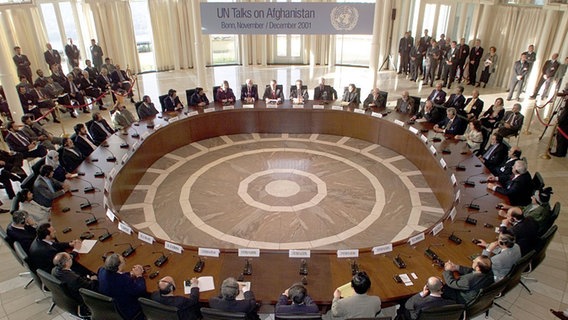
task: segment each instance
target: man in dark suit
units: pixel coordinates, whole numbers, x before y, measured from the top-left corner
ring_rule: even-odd
[[[49,67],[50,67],[55,64],[60,65],[61,63],[61,57],[58,51],[52,48],[52,44],[48,43],[46,45],[47,50],[44,53],[44,58]]]
[[[74,126],[75,135],[74,139],[74,143],[77,148],[84,157],[88,156],[97,148],[98,144],[90,137],[86,127],[83,123],[79,123]]]
[[[525,206],[531,204],[531,197],[533,193],[533,188],[531,176],[527,169],[526,163],[522,160],[517,160],[514,165],[512,171],[512,176],[507,180],[502,180],[500,176],[498,181],[500,185],[497,184],[497,179],[488,179],[489,182],[487,188],[507,196],[509,199],[509,203],[513,206]]]
[[[231,277],[224,280],[221,286],[220,295],[209,299],[209,304],[211,308],[229,312],[242,312],[247,314],[247,319],[258,319],[256,302],[254,294],[251,290],[244,292],[244,300],[236,300],[237,296],[242,289],[236,279]]]
[[[471,48],[469,56],[470,63],[469,68],[469,82],[467,82],[471,85],[475,85],[477,80],[477,70],[479,66],[481,60],[483,56],[484,49],[481,46],[481,40],[477,39],[475,41],[475,46]]]
[[[518,90],[516,100],[519,100],[525,78],[528,75],[529,65],[527,61],[527,56],[523,53],[521,56],[520,60],[516,61],[513,67],[512,74],[509,87],[509,93],[507,99],[509,101],[511,100],[516,87],[518,86]]]
[[[352,104],[357,105],[360,103],[360,98],[359,93],[355,85],[351,83],[344,92],[341,104],[344,105],[348,105]]]
[[[418,119],[423,119],[428,122],[431,123],[437,123],[441,121],[442,119],[442,115],[441,108],[437,107],[434,106],[431,100],[427,100],[424,104],[424,106],[416,115],[411,118],[412,122]]]
[[[277,85],[277,81],[275,80],[271,80],[269,85],[267,86],[263,95],[263,99],[266,101],[273,100],[277,101],[277,103],[282,103],[284,99],[284,95],[282,91]]]
[[[16,65],[18,77],[20,77],[25,76],[30,83],[33,81],[32,76],[31,63],[26,55],[21,54],[21,48],[17,45],[14,49],[14,50],[16,54],[13,56],[13,60]]]
[[[419,47],[420,59],[419,57],[416,61],[416,66],[420,73],[424,76],[425,76],[425,73],[423,69],[423,60],[426,55],[427,51],[430,46],[432,38],[432,37],[428,35],[429,31],[430,30],[426,29],[424,31],[424,35],[420,38],[418,43]],[[416,74],[416,79],[418,79],[418,74]],[[424,77],[423,78],[422,80],[424,80]]]
[[[6,123],[6,127],[8,130],[8,134],[6,137],[6,142],[11,150],[18,152],[22,154],[24,158],[31,158],[42,157],[46,155],[47,151],[45,147],[33,141],[27,136],[23,133],[16,129],[16,125],[14,121],[9,121]]]
[[[363,104],[365,108],[376,107],[381,108],[385,108],[386,106],[386,101],[380,93],[380,89],[376,88],[372,90],[372,91],[365,100]]]
[[[40,86],[40,84],[36,82],[34,85],[34,89],[29,92],[37,103],[37,107],[40,109],[44,108],[50,110],[54,108],[55,104],[54,102],[44,88]],[[54,123],[60,123],[57,117],[55,110],[51,113]]]
[[[116,63],[116,70],[115,70],[111,73],[111,77],[112,85],[114,90],[118,90],[121,89],[127,92],[127,96],[130,98],[132,103],[136,103],[133,99],[133,93],[131,89],[131,80],[128,76],[126,72],[127,71],[122,70],[120,65]]]
[[[434,105],[442,105],[445,103],[446,99],[446,93],[447,92],[443,91],[443,86],[442,82],[437,82],[435,88],[428,97],[427,100],[428,100],[432,101]]]
[[[61,154],[60,162],[67,172],[72,172],[83,162],[84,158],[79,149],[75,147],[74,142],[69,138],[63,138],[63,144],[64,148],[62,149]]]
[[[401,307],[397,313],[405,320],[413,320],[417,319],[422,311],[429,309],[457,303],[455,301],[449,300],[442,297],[442,292],[443,282],[437,277],[429,277],[422,291],[409,298],[404,305],[401,305]]]
[[[408,32],[405,32],[404,37],[401,38],[399,42],[399,47],[398,51],[401,59],[400,66],[400,68],[398,74],[400,74],[404,73],[405,75],[408,74],[409,70],[410,56],[410,51],[414,45],[412,40],[410,36],[410,32],[406,31]]]
[[[444,58],[443,62],[444,70],[443,74],[444,86],[448,85],[446,86],[449,90],[455,78],[458,62],[457,45],[456,41],[452,41],[451,46]]]
[[[253,103],[258,100],[258,90],[257,86],[253,84],[253,80],[251,79],[247,79],[245,84],[241,88],[241,100],[246,103]]]
[[[151,295],[151,299],[160,303],[178,308],[178,313],[181,319],[194,320],[201,318],[199,299],[199,290],[197,277],[190,280],[191,286],[189,297],[173,295],[176,288],[174,280],[171,276],[166,276],[159,280],[158,285],[158,290],[153,292]]]
[[[442,297],[455,301],[460,304],[466,304],[472,301],[477,295],[480,290],[489,287],[494,281],[494,276],[492,270],[492,264],[490,259],[486,256],[479,256],[473,260],[471,268],[457,265],[450,261],[447,261],[444,266],[443,278],[444,276],[445,285]],[[459,276],[455,279],[454,272],[458,272]]]
[[[16,181],[23,182],[27,176],[25,172],[22,167],[24,157],[22,153],[15,152],[11,152],[0,150],[0,181],[3,185],[7,195],[8,195],[9,199],[13,199],[16,195],[12,185],[12,181]]]
[[[43,165],[40,169],[39,176],[35,181],[33,187],[33,200],[39,204],[45,207],[51,207],[53,200],[63,195],[70,190],[69,186],[65,183],[61,183],[55,179],[53,177],[54,168],[49,165]]]
[[[73,265],[73,258],[68,252],[58,252],[53,259],[53,269],[51,270],[51,274],[65,285],[67,289],[67,294],[76,301],[81,304],[81,310],[88,310],[84,303],[79,291],[79,289],[84,288],[93,291],[98,291],[98,281],[96,275],[84,276],[79,274],[71,269]],[[81,314],[85,314],[82,311]]]
[[[524,116],[520,113],[521,109],[521,105],[519,103],[515,103],[511,111],[507,111],[500,124],[497,132],[504,137],[508,137],[509,136],[518,134],[523,125],[524,120]]]
[[[74,39],[70,38],[68,39],[69,43],[65,46],[65,52],[68,59],[68,61],[71,67],[71,69],[79,66],[79,62],[81,57],[80,55],[80,51],[77,46],[73,44],[73,40]]]
[[[444,104],[445,109],[446,108],[452,108],[456,109],[459,115],[463,115],[463,109],[465,105],[466,98],[462,95],[464,90],[463,86],[459,86],[455,89],[455,93],[451,94],[450,96]]]
[[[512,169],[516,161],[520,159],[522,152],[520,148],[516,146],[511,147],[508,153],[508,158],[500,165],[491,169],[490,170],[492,174],[496,177],[510,177],[512,174]]]
[[[497,133],[493,133],[490,138],[490,146],[488,147],[483,155],[479,157],[480,161],[491,171],[495,170],[498,167],[503,163],[507,156],[507,146],[503,142],[503,137]]]
[[[534,99],[536,98],[543,84],[544,85],[544,89],[541,96],[544,100],[548,98],[548,92],[551,84],[554,80],[556,74],[561,64],[558,61],[558,53],[554,53],[551,58],[551,60],[547,60],[544,65],[542,69],[542,74],[531,98]]]
[[[90,112],[86,106],[85,96],[83,91],[81,90],[77,84],[75,77],[72,73],[69,73],[67,77],[67,83],[63,86],[64,90],[69,96],[72,99],[76,100],[78,104],[83,106],[82,109],[83,113],[90,113]]]
[[[15,241],[19,242],[25,252],[29,254],[29,250],[31,245],[36,237],[35,221],[29,215],[26,211],[17,210],[12,213],[12,222],[7,226],[6,231],[10,245],[12,246]]]
[[[144,95],[142,103],[137,107],[137,112],[139,119],[143,119],[154,116],[155,115],[159,113],[152,102],[151,103],[151,99],[148,95]]]
[[[484,103],[483,100],[479,99],[479,92],[476,88],[472,92],[472,97],[468,98],[465,103],[465,106],[463,110],[463,114],[469,119],[478,119],[484,107]]]
[[[89,80],[93,83],[97,84],[99,74],[100,74],[98,69],[93,66],[91,60],[87,60],[89,59],[85,60],[86,67],[85,67],[84,71],[87,71]]]
[[[43,115],[38,105],[37,97],[30,92],[27,92],[26,87],[20,86],[18,89],[19,97],[22,108],[24,114],[32,114],[37,119],[43,116]]]
[[[32,270],[40,269],[50,274],[54,266],[52,261],[58,252],[62,252],[68,249],[79,249],[81,246],[81,240],[73,240],[69,242],[59,242],[56,237],[56,229],[49,223],[44,223],[37,228],[37,236],[31,245],[29,254]]]
[[[337,98],[337,94],[334,89],[330,86],[325,84],[325,78],[321,77],[320,77],[318,86],[314,88],[314,100],[323,100],[325,101],[330,100],[334,100]]]
[[[502,220],[500,227],[501,232],[508,230],[514,234],[516,243],[518,244],[521,250],[521,256],[525,255],[535,248],[538,243],[538,223],[530,216],[525,217],[522,211],[519,207],[511,207],[507,212],[506,218]]]
[[[319,313],[319,309],[317,305],[313,302],[312,298],[308,294],[307,289],[301,284],[294,284],[289,288],[285,290],[279,297],[277,302],[275,306],[275,314],[302,314],[307,313],[312,314]],[[291,303],[288,303],[290,299]]]
[[[203,88],[197,87],[195,90],[194,94],[190,97],[190,101],[188,103],[190,106],[206,108],[210,103]],[[180,101],[175,92],[175,90],[171,89],[169,90],[168,96],[165,100],[165,111],[182,110],[183,106]],[[172,96],[172,90],[174,91]]]
[[[434,126],[433,130],[438,133],[450,134],[455,135],[462,135],[465,131],[467,124],[461,118],[457,117],[457,112],[455,108],[448,108],[446,111],[446,118],[435,125]]]
[[[461,83],[463,76],[463,75],[465,68],[465,64],[470,52],[470,50],[469,46],[465,43],[465,38],[461,38],[460,43],[458,47],[458,59],[457,72],[459,72],[458,81],[458,83]]]
[[[296,80],[295,86],[291,88],[289,99],[293,100],[294,103],[302,103],[310,98],[309,97],[309,96],[307,88],[302,88],[303,84],[302,80]]]
[[[109,125],[99,112],[93,113],[92,119],[93,121],[89,129],[92,137],[96,144],[99,145],[115,132]]]
[[[103,64],[103,51],[101,47],[97,44],[95,39],[91,39],[91,45],[90,49],[92,57],[92,60],[96,69],[100,70]]]

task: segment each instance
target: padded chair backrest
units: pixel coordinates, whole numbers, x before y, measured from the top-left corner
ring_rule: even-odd
[[[217,101],[217,91],[219,90],[220,86],[215,86],[212,88],[213,92],[213,99],[216,103]]]
[[[38,275],[37,276],[36,268],[30,264],[28,256],[21,245],[18,241],[14,241],[14,250],[22,262],[22,264],[30,273],[34,281],[33,281],[42,291],[43,289],[42,282]]]
[[[308,88],[308,86],[306,85],[302,85],[301,87],[302,91],[305,90],[309,89]],[[291,85],[290,87],[290,91],[291,91],[296,88],[296,85]]]
[[[177,320],[181,319],[178,313],[179,309],[177,307],[165,305],[161,303],[149,299],[143,298],[137,298],[142,308],[142,310],[147,320],[161,320],[165,319],[172,320]]]
[[[358,94],[358,98],[359,96],[357,103],[358,103],[362,102],[360,101],[361,97],[361,88],[357,88],[355,89]],[[347,91],[348,93],[348,89],[349,87],[347,86],[345,87],[344,88],[344,95]]]
[[[506,275],[502,280],[494,283],[485,289],[481,289],[475,299],[466,305],[466,313],[468,320],[487,311],[492,307],[494,299],[499,296],[504,289],[509,279]]]
[[[547,249],[551,242],[554,236],[558,229],[558,225],[554,225],[549,228],[547,232],[540,237],[538,245],[536,252],[531,261],[530,264],[531,271],[538,267],[545,258]]]
[[[160,95],[159,97],[159,101],[163,112],[164,112],[166,107],[165,104],[165,99],[169,96],[166,94],[164,95]]]
[[[56,278],[43,270],[38,269],[37,273],[43,284],[48,288],[51,293],[53,303],[65,311],[75,316],[78,316],[78,309],[80,302],[71,297],[68,290],[66,285]]]
[[[135,108],[137,115],[139,119],[141,118],[139,112],[140,106],[145,102],[141,101],[139,101],[135,103]]]
[[[91,312],[91,320],[123,320],[123,318],[118,311],[114,302],[114,299],[105,295],[84,288],[80,288],[79,291],[85,303],[89,308]]]
[[[414,108],[417,113],[420,109],[421,111],[421,98],[416,96],[410,96],[410,99],[414,100]]]
[[[5,244],[7,245],[10,250],[17,261],[22,265],[23,265],[23,262],[15,251],[13,245],[14,247],[14,241],[10,238],[8,236],[6,231],[1,227],[0,228],[0,235]]]
[[[559,215],[561,208],[561,204],[558,202],[557,201],[554,205],[554,206],[551,211],[551,214],[549,220],[547,224],[548,229],[554,224]]]
[[[41,158],[32,165],[32,171],[33,171],[35,175],[39,176],[39,172],[42,166],[45,165],[46,161],[45,156]]]
[[[310,319],[313,320],[321,319],[321,314],[317,313],[319,314],[275,314],[275,320],[295,319],[300,320]]]
[[[24,180],[20,185],[21,189],[27,189],[33,192],[33,187],[38,175],[37,175],[33,172],[31,172]]]
[[[202,313],[203,320],[227,320],[242,319],[246,319],[246,315],[245,313],[233,312],[227,312],[211,308],[202,307],[201,310],[201,315]]]
[[[242,92],[246,92],[247,88],[247,84],[246,83],[242,85],[241,86],[241,95],[242,93]],[[253,84],[252,87],[256,89],[256,90],[258,94],[258,86],[257,84]]]
[[[379,90],[379,95],[384,98],[385,103],[388,99],[388,92]]]
[[[462,316],[465,310],[465,306],[461,304],[452,304],[444,306],[431,308],[421,311],[417,319],[422,320],[458,320],[462,319]]]
[[[533,186],[533,190],[541,190],[545,185],[544,181],[541,174],[539,172],[535,172],[532,182]]]
[[[502,296],[506,294],[520,283],[523,273],[533,258],[535,254],[535,250],[532,250],[515,263],[512,267],[508,274],[508,278],[509,280],[506,285],[502,292]]]
[[[186,92],[186,105],[189,105],[192,95],[195,93],[195,89],[188,89],[184,92]]]

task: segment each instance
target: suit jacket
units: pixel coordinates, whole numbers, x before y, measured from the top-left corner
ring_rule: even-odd
[[[517,176],[506,183],[502,186],[498,186],[495,191],[508,196],[510,204],[513,206],[523,206],[527,205],[531,203],[531,197],[533,193],[532,179],[529,172],[525,172],[525,173]]]
[[[153,103],[150,103],[150,105],[145,104],[147,103],[143,103],[137,108],[137,112],[140,119],[142,119],[156,115],[158,112],[155,107]]]
[[[221,296],[217,296],[209,298],[209,303],[210,307],[216,309],[228,312],[240,312],[250,314],[256,314],[256,302],[254,294],[251,290],[244,293],[244,300],[226,300]]]
[[[430,112],[426,112],[424,106],[421,111],[417,113],[416,118],[418,119],[423,118],[430,123],[437,123],[441,121],[442,119],[442,111],[440,107],[436,107],[434,106]]]
[[[293,87],[292,87],[290,92],[289,99],[293,99],[295,98],[297,99],[299,95],[298,96],[298,91],[296,86],[295,86]],[[303,100],[308,100],[309,98],[309,94],[307,88],[305,89],[301,89],[300,95],[302,96]]]
[[[94,66],[98,67],[102,66],[103,62],[103,52],[102,48],[98,45],[95,44],[90,47],[90,49]]]
[[[56,240],[50,244],[40,239],[36,238],[32,243],[30,247],[30,251],[29,256],[32,270],[40,269],[50,274],[54,266],[53,263],[53,259],[57,253],[65,251],[67,249],[71,248],[68,242],[59,242]]]
[[[341,319],[375,317],[381,310],[381,299],[377,296],[370,296],[366,294],[358,294],[356,293],[352,296],[347,298],[341,299],[334,298],[332,302],[331,312],[332,318],[330,319]]]
[[[46,63],[50,66],[54,65],[55,64],[61,64],[61,57],[58,51],[54,49],[50,50],[48,50],[44,52],[44,56]]]
[[[63,148],[62,152],[61,153],[61,157],[60,162],[67,172],[72,172],[81,164],[84,159],[84,158],[80,150],[75,147],[72,152],[71,150],[67,148]]]
[[[99,71],[94,67],[86,67],[84,70],[88,72],[89,76],[89,79],[96,85],[97,78],[99,75]]]
[[[408,54],[413,46],[413,42],[411,38],[409,37],[402,37],[399,42],[399,48],[398,52],[401,54]]]
[[[8,237],[8,242],[12,247],[14,242],[19,242],[25,252],[29,254],[29,250],[31,245],[36,237],[37,233],[35,228],[26,224],[23,229],[16,228],[10,223],[6,229],[6,233]]]
[[[100,120],[102,121],[93,121],[89,129],[89,131],[93,139],[96,143],[98,145],[100,144],[107,139],[108,135],[107,134],[101,127],[101,125],[105,128],[108,133],[113,134],[115,131],[110,127],[105,119]]]
[[[13,60],[17,67],[18,74],[21,75],[25,75],[29,72],[30,75],[31,73],[31,69],[30,67],[31,63],[28,58],[27,56],[22,54],[23,55],[15,55],[13,56]],[[31,82],[33,80],[31,79],[27,79]]]
[[[446,102],[445,101],[444,107],[448,108],[452,107],[456,109],[459,113],[463,113],[463,109],[465,105],[465,101],[466,101],[465,97],[462,95],[451,94],[449,98]]]
[[[551,60],[547,60],[544,65],[542,69],[542,73],[548,77],[549,79],[554,78],[555,75],[560,65],[558,61],[557,60],[553,61]]]
[[[191,96],[190,100],[189,105],[194,106],[198,105],[199,103],[204,102],[207,106],[209,103],[209,101],[206,95],[207,94],[200,95],[196,92]],[[166,98],[165,101],[166,106],[166,110],[170,110],[171,106],[174,106],[171,100]],[[176,104],[179,102],[179,98],[178,96],[175,102]]]
[[[521,255],[524,256],[525,255],[535,248],[538,242],[538,225],[532,217],[526,217],[521,221],[517,222],[515,225],[510,228],[510,230],[515,236],[515,241],[519,246],[521,251]],[[508,229],[503,226],[502,225],[501,230]]]
[[[431,100],[435,105],[442,105],[445,103],[446,93],[445,91],[441,90],[436,94],[436,90],[433,90],[429,96],[428,96],[427,100]]]
[[[107,75],[106,79],[102,74],[99,74],[96,79],[97,84],[99,88],[103,91],[107,91],[108,87],[111,86],[112,86],[112,79]]]
[[[323,89],[322,87],[318,85],[318,86],[314,88],[314,100],[336,100],[332,97],[334,97],[334,90],[335,91],[332,87],[328,85],[324,85]],[[338,95],[336,94],[335,94],[336,97]]]
[[[359,94],[356,89],[352,92],[350,92],[347,90],[344,92],[342,100],[344,102],[352,103],[356,103],[356,104],[360,103],[360,99]]]
[[[458,62],[458,51],[457,46],[452,53],[452,48],[449,48],[444,58],[445,58],[445,66],[451,68],[457,68]]]
[[[319,309],[317,305],[313,302],[312,298],[308,295],[304,298],[304,303],[300,305],[294,303],[290,304],[288,302],[288,297],[282,294],[281,294],[275,306],[275,314],[296,314],[315,313],[319,313]]]
[[[374,104],[376,106],[374,107],[385,108],[386,106],[386,100],[379,94],[376,99],[371,92],[363,103],[364,107],[369,107],[370,104]],[[409,99],[409,103],[413,103],[413,99]]]
[[[462,45],[459,45],[457,46],[458,50],[458,62],[463,65],[469,55],[470,49],[468,45],[466,44]]]
[[[488,158],[484,158],[487,156],[484,153],[483,158],[485,159],[484,163],[485,165],[490,171],[493,170],[503,163],[504,161],[507,157],[508,149],[506,145],[502,143],[499,143],[495,148],[493,152],[488,155]],[[492,147],[493,146],[488,146],[487,148],[486,146],[486,154]]]
[[[538,226],[538,236],[543,235],[551,225],[551,218],[552,214],[551,209],[549,203],[537,204],[532,204],[525,206],[522,210],[524,217],[531,217],[535,221]]]
[[[156,291],[151,294],[151,299],[158,302],[169,306],[173,306],[178,308],[178,313],[181,319],[188,320],[194,320],[201,319],[200,307],[199,300],[199,287],[192,287],[189,296],[189,298],[184,296],[165,296],[161,295],[159,291]]]
[[[110,75],[112,83],[119,84],[123,82],[120,80],[119,71],[122,76],[124,80],[122,81],[129,81],[130,79],[124,70],[114,70]]]
[[[460,135],[464,133],[467,125],[464,120],[463,120],[456,115],[451,123],[450,124],[450,119],[447,117],[443,120],[438,123],[438,127],[445,129],[445,134]]]
[[[502,181],[501,177],[510,177],[512,174],[512,169],[516,161],[520,159],[517,158],[507,158],[503,163],[498,166],[494,167],[493,167],[489,169],[493,175],[499,177],[499,181]]]
[[[230,100],[235,101],[236,99],[236,98],[231,88],[229,88],[225,91],[220,89],[218,91],[217,89],[217,94],[215,98],[215,102],[216,101],[222,102],[222,100]]]
[[[497,253],[491,257],[492,265],[492,270],[496,281],[500,280],[508,274],[514,264],[522,257],[520,246],[516,242],[512,248],[503,249],[499,249]],[[482,253],[482,255],[491,256],[491,253],[485,249]]]
[[[11,150],[24,154],[28,154],[28,146],[32,141],[32,139],[26,135],[26,134],[21,131],[19,131],[19,137],[25,141],[27,140],[28,144],[23,144],[16,136],[15,138],[15,133],[9,131],[7,136],[6,137],[6,142]]]
[[[281,89],[277,87],[275,91],[276,92],[272,92],[272,88],[269,86],[267,86],[263,95],[263,99],[280,99],[282,102],[284,99],[284,95]]]
[[[521,113],[515,114],[511,111],[507,111],[504,116],[501,122],[502,125],[506,123],[511,123],[511,119],[513,121],[511,125],[511,130],[513,130],[517,132],[521,129],[524,121],[524,117]]]
[[[476,117],[474,118],[478,118],[482,111],[484,106],[484,102],[480,99],[478,97],[472,106],[470,112],[472,114]],[[463,109],[465,114],[465,110],[466,108],[474,98],[471,97],[466,100]]]
[[[418,293],[413,296],[407,300],[404,306],[406,317],[408,319],[417,319],[422,311],[427,309],[444,306],[446,305],[455,304],[455,302],[451,300],[446,299],[442,297],[437,297],[430,295],[423,297]]]
[[[470,51],[469,59],[474,62],[475,65],[479,65],[480,62],[483,56],[484,49],[482,47],[476,48],[477,47],[472,47]]]
[[[83,288],[97,292],[98,290],[98,280],[91,280],[83,276],[82,276],[71,270],[63,269],[59,267],[55,266],[51,271],[51,273],[54,277],[62,282],[66,286],[68,295],[78,302],[83,304],[83,300],[79,292],[79,288]]]
[[[458,271],[460,275],[458,278],[455,278],[452,271],[444,271],[443,274],[445,284],[443,295],[444,298],[450,299],[462,304],[466,304],[473,300],[481,289],[486,288],[494,282],[494,276],[491,271],[486,274],[473,272],[473,269],[468,267],[460,266]]]
[[[81,154],[85,157],[89,156],[94,150],[84,139],[88,139],[92,144],[96,146],[98,144],[88,135],[84,138],[77,135],[74,140],[75,147],[79,150]]]
[[[67,86],[68,80],[66,76],[61,72],[57,73],[59,74],[52,74],[51,77],[53,78],[54,82],[56,82],[64,88]]]
[[[77,60],[80,59],[80,52],[78,48],[75,44],[71,45],[72,44],[67,44],[65,47],[65,52],[68,58]]]
[[[253,98],[256,100],[254,101],[258,100],[258,89],[257,85],[253,84],[249,90],[248,86],[246,84],[241,87],[241,100],[245,100],[248,97]]]
[[[117,306],[118,310],[125,319],[141,319],[140,315],[142,311],[137,298],[147,296],[145,279],[142,277],[131,277],[129,272],[123,273],[111,272],[102,267],[98,270],[99,288],[99,292],[115,299],[115,305]]]
[[[512,77],[515,78],[518,76],[522,76],[521,80],[525,80],[524,79],[528,72],[529,68],[529,64],[526,60],[523,64],[521,61],[522,60],[519,60],[515,62],[513,68],[513,72]]]
[[[396,112],[404,112],[410,115],[414,115],[416,113],[416,109],[414,105],[414,99],[410,98],[405,102],[402,98],[398,98],[400,99],[397,99],[397,104],[395,108]],[[386,107],[386,100],[383,105],[384,106]],[[404,108],[405,110],[402,109]]]
[[[51,207],[54,199],[65,194],[65,192],[62,188],[62,184],[58,181],[54,179],[45,177],[39,176],[34,183],[33,194],[33,200],[39,204],[45,207]],[[46,179],[50,180],[54,190],[53,192],[49,187]],[[45,271],[49,273],[51,269]]]

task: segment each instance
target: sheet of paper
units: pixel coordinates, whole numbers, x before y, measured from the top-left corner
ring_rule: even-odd
[[[198,285],[200,292],[211,291],[215,289],[214,280],[213,276],[203,276],[198,278]],[[190,294],[191,292],[191,286],[186,283],[186,281],[184,281],[184,293],[186,294]]]
[[[250,291],[251,286],[251,282],[250,281],[244,282],[240,282],[240,281],[238,282],[242,289],[243,290],[239,290],[239,293],[237,297],[236,296],[236,300],[243,300],[245,299],[244,294],[245,292]]]
[[[91,240],[87,239],[82,241],[81,248],[78,250],[73,250],[81,254],[85,254],[89,253],[94,246],[97,242],[97,240]]]
[[[355,292],[351,285],[351,282],[349,282],[337,288],[341,293],[341,297],[344,298],[346,298],[354,295],[355,293]]]

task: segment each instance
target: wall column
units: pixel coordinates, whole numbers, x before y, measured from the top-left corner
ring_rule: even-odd
[[[192,0],[191,3],[191,9],[193,13],[193,28],[195,44],[195,68],[197,72],[197,86],[208,87],[206,82],[205,71],[206,66],[205,66],[203,50],[203,44],[201,28],[201,16],[199,13],[199,0]]]

